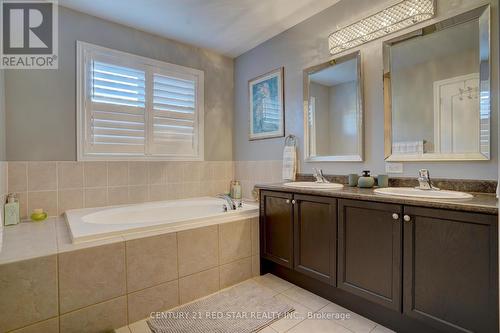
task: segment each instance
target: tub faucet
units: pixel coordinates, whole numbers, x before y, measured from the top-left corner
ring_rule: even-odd
[[[229,210],[236,210],[237,207],[236,204],[230,196],[226,194],[219,194],[215,197],[220,198],[226,200],[227,204]]]
[[[429,171],[426,169],[422,169],[420,170],[419,171],[419,176],[417,179],[419,183],[418,189],[425,190],[439,190],[439,189],[433,186],[430,177]]]

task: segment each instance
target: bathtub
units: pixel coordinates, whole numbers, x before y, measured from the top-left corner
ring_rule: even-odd
[[[92,241],[157,230],[162,232],[175,232],[200,227],[250,218],[258,216],[258,204],[245,203],[235,211],[222,211],[225,200],[211,197],[201,197],[188,199],[154,202],[130,205],[69,210],[64,213],[73,243]]]

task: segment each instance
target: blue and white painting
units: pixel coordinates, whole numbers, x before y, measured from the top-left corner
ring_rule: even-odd
[[[283,69],[281,68],[254,79],[249,82],[250,109],[250,140],[278,137],[284,136],[283,88]]]

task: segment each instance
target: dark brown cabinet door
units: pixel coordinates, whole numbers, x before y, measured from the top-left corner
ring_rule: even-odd
[[[292,195],[288,193],[275,192],[271,191],[261,191],[260,210],[260,222],[261,256],[266,259],[270,260],[289,268],[293,268],[293,214]]]
[[[401,290],[402,268],[401,258],[402,248],[402,206],[398,205],[348,200],[339,200],[338,257],[338,272],[337,285],[341,289],[397,311],[401,311]]]
[[[337,226],[336,219],[336,199],[331,198],[301,195],[294,195],[293,201],[294,207],[294,269],[297,271],[332,285],[335,285],[336,273],[336,232]]]
[[[405,207],[404,238],[404,311],[406,315],[421,320],[434,327],[445,332],[498,332],[498,259],[496,235],[497,231],[497,216],[480,214],[412,207]]]

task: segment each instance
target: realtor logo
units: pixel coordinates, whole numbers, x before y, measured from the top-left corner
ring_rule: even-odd
[[[28,1],[1,0],[1,6],[2,29],[1,36],[1,68],[34,69],[56,69],[58,64],[57,53],[57,36],[57,1],[34,0]]]

